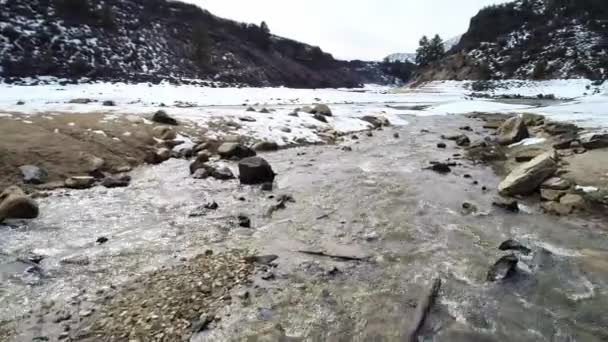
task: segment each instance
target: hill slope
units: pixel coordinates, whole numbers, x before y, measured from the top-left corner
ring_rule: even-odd
[[[16,78],[45,75],[74,79],[83,77],[115,81],[158,81],[165,79],[203,78],[226,82],[244,83],[255,86],[328,87],[353,87],[365,82],[391,81],[371,65],[338,61],[319,48],[271,35],[267,29],[255,25],[239,23],[217,17],[193,5],[166,0],[0,0],[0,76],[10,81]]]
[[[483,9],[471,20],[469,29],[446,58],[421,73],[422,80],[445,79],[542,79],[575,78],[606,79],[608,75],[608,0],[518,0],[512,2]]]

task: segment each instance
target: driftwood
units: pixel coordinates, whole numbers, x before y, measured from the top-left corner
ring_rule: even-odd
[[[368,261],[368,257],[358,257],[354,256],[340,255],[329,254],[322,251],[301,250],[297,251],[304,254],[330,258],[343,261]]]
[[[441,278],[437,278],[433,280],[432,285],[427,293],[419,299],[416,309],[414,317],[412,324],[408,331],[406,335],[407,339],[405,340],[408,342],[418,342],[418,337],[424,325],[426,319],[439,294],[441,286]]]

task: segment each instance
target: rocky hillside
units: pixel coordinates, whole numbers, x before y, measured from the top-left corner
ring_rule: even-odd
[[[71,79],[84,78],[117,81],[147,81],[201,79],[258,86],[271,85],[283,85],[293,87],[352,87],[367,82],[387,82],[392,81],[372,64],[338,61],[319,48],[272,35],[267,27],[235,22],[217,17],[195,6],[171,0],[0,0],[0,77],[9,82],[25,77],[48,75]]]
[[[483,9],[471,20],[469,29],[445,59],[421,73],[421,80],[450,79],[542,79],[575,78],[606,79],[608,75],[608,0],[517,0],[512,2]]]

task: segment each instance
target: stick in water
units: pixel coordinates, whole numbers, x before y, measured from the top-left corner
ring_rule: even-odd
[[[438,297],[441,286],[441,279],[436,277],[433,281],[430,291],[420,298],[417,305],[414,317],[411,328],[407,335],[407,342],[414,342],[418,341],[418,336],[424,325],[426,318],[435,302],[436,298]]]

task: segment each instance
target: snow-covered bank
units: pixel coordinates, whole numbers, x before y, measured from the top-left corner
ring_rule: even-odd
[[[557,120],[573,121],[584,127],[608,127],[608,85],[594,85],[590,80],[555,80],[551,81],[500,81],[487,95],[520,95],[531,98],[539,94],[552,94],[556,97],[571,99],[566,101],[502,101],[470,97],[472,82],[447,81],[430,83],[418,88],[394,89],[378,86],[368,86],[362,89],[301,89],[279,88],[220,88],[202,87],[193,85],[101,83],[66,85],[51,84],[30,86],[0,84],[0,115],[15,113],[30,115],[53,112],[88,113],[128,114],[149,115],[161,108],[178,119],[190,120],[213,132],[218,122],[229,123],[233,129],[230,133],[245,134],[260,139],[271,139],[280,144],[289,144],[301,139],[311,142],[320,141],[318,133],[328,129],[344,132],[363,130],[371,126],[360,118],[366,115],[384,115],[394,124],[407,124],[406,115],[443,115],[475,112],[531,112],[547,115]],[[316,119],[312,115],[301,112],[297,116],[289,115],[296,108],[315,103],[324,103],[330,105],[334,115],[327,118],[327,124]],[[268,108],[271,113],[248,112],[247,107]],[[86,104],[69,103],[72,99],[85,98],[94,101]],[[116,106],[104,106],[103,101],[112,101]]]

